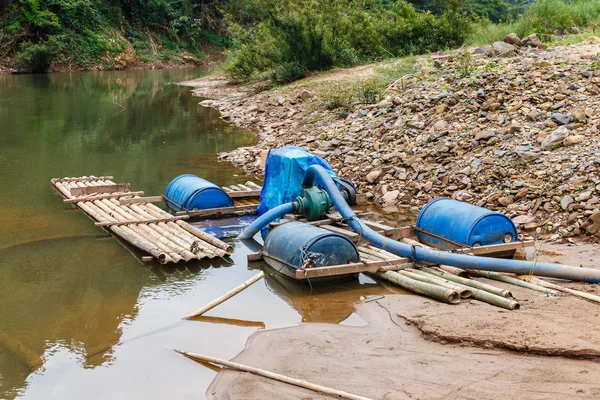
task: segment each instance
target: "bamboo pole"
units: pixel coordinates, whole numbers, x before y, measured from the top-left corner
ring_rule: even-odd
[[[164,264],[172,261],[171,257],[153,244],[145,238],[132,231],[129,227],[123,227],[114,226],[108,228],[118,236],[121,237],[128,242],[146,252],[156,258],[160,263]],[[78,203],[77,205],[90,216],[98,220],[106,219],[104,215],[98,214],[99,208],[93,209],[90,205],[83,203]]]
[[[453,290],[459,294],[461,298],[468,298],[472,296],[472,291],[468,288],[462,285],[427,274],[423,274],[419,271],[414,269],[409,269],[397,271],[401,274],[410,278],[428,283],[445,287],[449,289]]]
[[[190,247],[195,241],[199,249],[209,257],[212,258],[216,255],[222,257],[228,255],[228,253],[204,241],[200,238],[193,235],[172,221],[169,221],[162,227],[169,230],[184,240],[189,241]],[[157,217],[161,216],[162,214],[153,209],[149,207],[143,207],[143,210]]]
[[[600,304],[600,296],[568,288],[554,284],[532,276],[526,275],[521,275],[516,278],[545,287],[549,289],[556,289],[554,290],[570,294],[574,296],[578,297]]]
[[[176,235],[172,234],[170,230],[166,229],[166,224],[162,223],[154,223],[148,224],[148,227],[158,232],[175,244],[181,248],[181,254],[187,262],[193,259],[199,259],[203,258],[208,255],[200,251],[200,254],[194,253],[191,250],[192,243],[187,242]],[[140,211],[142,216],[148,215],[141,210]]]
[[[353,400],[372,400],[366,397],[361,396],[315,384],[299,379],[289,377],[261,369],[233,362],[226,360],[194,353],[177,350],[174,350],[190,359],[213,363],[237,370],[252,373],[264,377],[297,386],[317,392],[335,396],[346,399]]]
[[[394,271],[385,271],[387,272],[378,271],[376,275],[401,287],[412,292],[440,300],[450,304],[458,304],[460,301],[460,295],[454,290],[441,286],[420,281],[410,278]]]
[[[180,226],[187,231],[193,234],[208,243],[223,250],[229,254],[233,251],[233,247],[227,243],[223,242],[195,227],[183,221],[175,221],[176,224]]]
[[[137,225],[126,225],[134,231],[153,239],[157,247],[161,248],[169,254],[175,263],[185,259],[181,254],[181,248],[166,238],[161,234],[145,224],[141,224]],[[129,213],[123,208],[117,206],[109,200],[100,200],[109,208],[114,211],[115,215],[119,215],[118,219],[126,221],[127,219],[134,220],[138,218],[134,215]]]
[[[191,319],[195,317],[203,314],[217,306],[235,295],[246,289],[253,284],[264,277],[264,272],[262,271],[240,285],[202,307],[184,317],[184,319]]]
[[[468,272],[462,269],[456,267],[443,265],[436,267],[444,271],[461,277],[465,277],[465,278],[469,276]]]
[[[153,244],[162,251],[169,255],[169,256],[175,264],[183,259],[180,255],[176,253],[171,249],[159,241],[155,236],[151,235],[139,226],[133,225],[128,225],[127,228],[141,236]],[[126,220],[120,213],[115,210],[111,209],[112,208],[101,200],[97,200],[99,201],[94,201],[94,205],[95,204],[109,215],[113,215],[115,219],[120,220]]]
[[[445,279],[478,289],[483,290],[496,295],[507,298],[513,297],[510,291],[480,282],[474,280],[461,277],[442,271],[426,267],[422,267],[422,270],[426,272],[434,275],[439,276]]]
[[[180,253],[180,249],[171,243],[170,241],[143,224],[137,225],[129,225],[123,226],[142,237],[147,241],[151,243],[161,251],[165,253],[169,256],[169,261],[176,263],[185,259]],[[121,222],[138,220],[141,218],[120,205],[117,199],[103,199],[94,201],[93,203],[114,219]],[[77,182],[77,186],[99,186],[113,183],[109,182],[95,181],[93,182]]]
[[[556,291],[547,288],[528,282],[526,282],[511,276],[501,274],[496,272],[475,270],[469,270],[469,274],[494,280],[506,283],[525,288],[539,292],[544,293],[551,296],[555,296],[557,295]]]
[[[197,238],[201,239],[208,244],[218,249],[225,251],[225,255],[230,255],[234,248],[230,245],[195,227],[190,224],[183,221],[175,221],[176,224]],[[150,203],[146,204],[147,208],[154,210],[159,213],[165,213],[171,215],[162,210],[153,204]]]
[[[520,305],[517,301],[500,296],[494,294],[480,289],[475,288],[471,288],[471,297],[476,300],[477,300],[500,307],[510,310],[520,309]],[[423,274],[428,274],[427,272],[421,271],[414,271]],[[461,284],[457,283],[457,285],[462,286]],[[436,276],[435,274],[430,276]]]

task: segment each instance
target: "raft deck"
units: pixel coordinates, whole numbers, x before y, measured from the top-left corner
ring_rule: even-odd
[[[302,217],[290,214],[285,215],[281,221],[270,224],[271,229],[291,221],[304,222],[346,236],[357,244],[360,257],[360,262],[341,265],[313,268],[296,267],[281,260],[277,260],[262,252],[248,254],[248,261],[257,261],[267,257],[278,264],[277,272],[296,280],[301,280],[340,277],[362,273],[370,273],[400,270],[414,268],[415,264],[411,258],[401,257],[371,245],[347,225],[343,223],[343,218],[339,213],[327,214],[327,218],[316,221],[309,222]],[[466,253],[481,256],[499,257],[534,245],[534,241],[518,241],[508,243],[476,247],[465,247],[453,250],[453,252]],[[397,229],[384,224],[363,219],[365,224],[377,232],[394,240],[404,240],[419,247],[418,241],[410,239],[416,236],[415,226],[404,226]],[[356,212],[357,216],[363,218],[373,214]],[[419,265],[426,265],[420,261]]]
[[[190,217],[185,215],[174,216],[140,197],[144,193],[140,191],[131,191],[130,184],[115,184],[112,176],[85,176],[73,178],[56,178],[51,180],[52,184],[65,198],[64,202],[73,204],[94,220],[96,225],[107,229],[126,242],[148,254],[162,264],[205,259],[230,255],[233,251],[232,246],[183,221]]]
[[[177,212],[175,216],[186,216],[189,218],[203,218],[207,219],[214,218],[219,218],[229,216],[233,216],[254,215],[259,204],[259,198],[262,187],[253,182],[249,181],[244,184],[225,186],[221,187],[233,199],[233,206],[198,210],[190,210],[184,209],[181,205],[172,203],[173,205],[183,210]],[[151,203],[164,202],[172,202],[163,195],[158,195],[160,196],[140,197],[125,199],[121,199],[121,204]]]

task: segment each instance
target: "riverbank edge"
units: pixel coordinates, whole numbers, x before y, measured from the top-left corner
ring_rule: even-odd
[[[390,295],[368,302],[355,302],[355,312],[369,325],[357,327],[326,323],[305,323],[290,327],[255,331],[247,340],[245,348],[232,361],[348,392],[379,399],[418,398],[438,398],[452,392],[460,397],[502,399],[518,390],[521,399],[533,400],[539,397],[539,384],[548,385],[548,393],[558,393],[571,398],[595,398],[598,394],[594,371],[600,374],[600,341],[594,330],[597,305],[560,293],[558,297],[548,297],[529,290],[495,281],[482,281],[511,291],[523,306],[519,311],[504,310],[476,301],[464,301],[458,305],[449,305],[416,295],[408,295],[392,286]],[[330,397],[293,386],[229,369],[221,369],[206,392],[207,399],[238,399],[259,400],[271,395],[279,399],[294,399],[301,398],[326,399]],[[600,254],[599,246],[590,244],[572,245],[548,244],[541,253],[540,260],[590,266]],[[555,281],[556,284],[600,295],[600,286],[574,282]],[[417,385],[434,375],[436,385]]]
[[[79,68],[51,67],[47,74],[70,72],[90,72],[113,71],[144,70],[178,69],[191,68],[206,68],[210,70],[218,69],[224,59],[224,55],[221,48],[216,47],[207,47],[205,57],[198,59],[193,59],[189,56],[181,59],[181,61],[169,60],[166,62],[159,61],[146,63],[140,62],[129,63],[119,68],[105,68],[99,64],[91,68]],[[16,67],[16,60],[5,60],[0,61],[0,75],[27,75],[33,73],[20,71]]]

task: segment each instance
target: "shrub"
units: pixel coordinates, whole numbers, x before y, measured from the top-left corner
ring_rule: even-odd
[[[228,14],[226,19],[232,41],[232,48],[227,54],[227,63],[225,69],[238,79],[248,80],[268,77],[276,82],[285,82],[302,77],[310,71],[325,70],[334,67],[347,67],[359,63],[387,57],[394,57],[440,50],[461,45],[470,32],[470,18],[463,13],[451,9],[438,16],[425,12],[420,12],[403,0],[388,3],[375,0],[333,0],[324,2],[315,0],[259,0],[249,3],[239,0],[234,8],[238,14]]]
[[[48,42],[33,44],[30,42],[25,42],[22,46],[22,51],[17,55],[18,61],[18,66],[20,70],[30,71],[34,73],[43,73],[48,71],[53,61],[56,57],[58,50],[56,45]]]

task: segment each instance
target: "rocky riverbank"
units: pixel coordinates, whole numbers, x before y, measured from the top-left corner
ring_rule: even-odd
[[[212,77],[185,83],[195,87],[196,95],[212,99],[200,104],[220,109],[223,118],[257,133],[261,139],[256,146],[239,149],[221,156],[251,173],[261,173],[261,162],[269,149],[289,144],[299,145],[329,161],[340,175],[355,182],[362,193],[392,211],[397,207],[408,207],[415,213],[432,198],[446,196],[504,212],[512,218],[526,236],[551,240],[600,232],[600,117],[600,61],[595,57],[600,50],[600,38],[593,37],[578,45],[549,48],[538,42],[525,45],[519,38],[507,37],[506,43],[496,43],[489,47],[421,57],[416,60],[414,71],[383,87],[383,96],[371,102],[354,101],[342,108],[335,108],[332,99],[346,88],[381,78],[382,72],[398,68],[398,62],[372,65],[315,76],[271,91],[231,84],[223,77]]]

